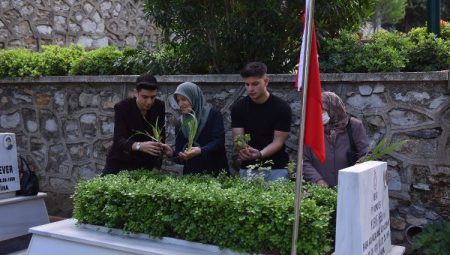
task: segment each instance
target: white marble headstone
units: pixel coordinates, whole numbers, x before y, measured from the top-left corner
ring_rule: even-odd
[[[338,196],[336,230],[336,240],[335,255],[375,255],[390,254],[391,246],[388,187],[387,184],[387,162],[369,161],[339,171],[338,186]]]
[[[18,165],[17,154],[17,149],[15,135],[14,133],[0,133],[0,194],[4,193],[13,192],[20,189],[20,185]]]

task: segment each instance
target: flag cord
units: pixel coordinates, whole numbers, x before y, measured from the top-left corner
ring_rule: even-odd
[[[306,104],[308,89],[309,68],[310,64],[311,35],[313,18],[314,8],[314,0],[306,0],[305,16],[306,14],[305,23],[306,29],[304,30],[306,34],[306,51],[304,55],[303,64],[304,62],[303,68],[302,79],[303,83],[302,90],[303,88],[301,119],[299,137],[296,172],[296,184],[294,220],[292,240],[291,249],[291,255],[297,255],[297,244],[299,228],[300,216],[300,208],[302,193],[303,164],[304,134],[305,129],[306,109]]]

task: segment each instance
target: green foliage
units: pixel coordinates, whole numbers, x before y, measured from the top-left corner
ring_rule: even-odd
[[[441,38],[446,41],[450,41],[450,22],[445,22],[441,27],[441,31],[440,38]]]
[[[34,63],[35,67],[38,72],[38,76],[63,76],[68,74],[75,60],[81,57],[84,52],[83,48],[79,46],[62,47],[54,45],[44,45],[42,53],[35,53]]]
[[[251,165],[247,165],[246,169],[247,168],[249,170],[254,170],[267,171],[271,171],[274,164],[273,160],[263,160],[265,161],[260,161],[255,164]]]
[[[83,52],[83,48],[76,46],[65,47],[55,46],[48,46],[46,45],[42,47],[44,52],[35,52],[25,49],[4,50],[0,50],[0,77],[21,77],[28,76],[35,77],[44,76],[67,75],[75,59],[79,58]]]
[[[130,139],[135,136],[140,135],[147,137],[154,141],[154,142],[161,143],[163,135],[162,137],[162,135],[164,130],[165,129],[160,127],[158,121],[159,117],[157,117],[155,125],[151,124],[144,116],[144,120],[151,128],[151,133],[146,130],[144,131],[137,131],[131,136],[127,139]]]
[[[43,52],[33,52],[27,49],[0,50],[0,78],[9,77],[32,77],[62,75],[96,75],[139,74],[147,72],[161,75],[206,72],[215,72],[220,69],[210,68],[206,70],[195,63],[207,64],[209,60],[195,55],[197,50],[207,55],[207,45],[193,51],[190,45],[182,43],[168,43],[153,51],[137,48],[125,48],[122,52],[111,46],[85,52],[80,46],[61,47],[57,46],[43,46]],[[426,28],[422,27],[413,29],[407,34],[395,31],[391,32],[381,31],[375,33],[366,40],[361,40],[358,34],[343,29],[339,35],[332,39],[324,40],[319,43],[319,58],[321,71],[326,73],[335,72],[394,72],[403,71],[420,72],[446,70],[450,67],[450,22],[443,24],[440,38],[426,32]],[[239,46],[221,45],[228,48],[222,53],[228,56],[222,59],[221,66],[227,66],[222,70],[226,72],[236,70],[245,62],[256,59],[266,61],[262,58],[251,58],[233,48]],[[291,70],[295,65],[290,56],[294,55],[298,59],[298,39],[296,35],[295,47],[286,47],[282,49],[283,53],[275,56],[284,59],[270,59],[269,65],[279,66],[268,70],[273,73]],[[232,64],[233,54],[239,55],[242,59],[234,59]],[[226,44],[230,40],[226,39],[221,39]],[[242,50],[242,43],[237,43]],[[276,64],[278,60],[284,64]],[[234,53],[226,52],[231,49]],[[259,47],[266,47],[263,43]]]
[[[364,156],[360,159],[357,161],[362,162],[376,160],[389,153],[399,148],[409,141],[407,140],[402,140],[395,143],[388,145],[390,146],[385,146],[387,139],[385,138],[383,139],[382,139],[368,155]]]
[[[71,75],[108,75],[115,74],[113,67],[114,63],[122,56],[122,52],[117,49],[118,48],[111,46],[100,48],[90,51],[84,53],[81,57],[76,60],[71,69],[70,72]]]
[[[405,14],[405,9],[407,4],[407,0],[377,0],[376,8],[375,9],[375,13],[372,17],[372,22],[381,24],[388,23],[393,24],[400,20],[404,18]]]
[[[221,175],[217,178],[199,175],[191,176],[169,176],[147,171],[132,171],[81,181],[78,185],[73,196],[74,202],[74,216],[79,222],[123,229],[128,232],[146,233],[154,237],[168,236],[198,242],[212,244],[238,251],[277,254],[288,254],[290,250],[292,230],[294,218],[294,204],[295,188],[293,182],[278,182],[268,183],[260,181],[246,181],[240,178]],[[306,184],[304,198],[302,202],[298,246],[299,254],[324,254],[332,250],[331,246],[334,235],[333,217],[336,206],[336,190]]]
[[[450,64],[450,41],[447,37],[439,38],[432,34],[426,32],[426,28],[417,28],[412,30],[407,34],[395,31],[391,32],[381,31],[375,33],[365,41],[361,40],[357,34],[344,31],[341,32],[340,36],[322,43],[319,53],[320,67],[322,72],[381,72],[416,71],[435,71],[448,69]],[[447,30],[445,30],[443,35],[447,36]]]
[[[24,49],[16,49],[12,50],[0,50],[0,77],[13,77],[34,76],[39,76],[32,66],[33,60],[33,55],[30,50]]]
[[[184,120],[181,126],[180,125],[180,130],[182,130],[186,125],[188,128],[188,142],[187,142],[185,151],[189,151],[192,149],[196,135],[198,128],[198,121],[194,113],[188,113],[189,116],[186,118]]]
[[[341,31],[340,36],[333,39],[322,42],[321,49],[319,50],[319,54],[320,68],[322,72],[357,72],[361,71],[360,64],[355,62],[356,56],[363,48],[363,43],[359,41],[359,38],[357,34],[346,31]]]
[[[441,221],[425,226],[422,232],[413,237],[413,249],[419,249],[425,255],[449,255],[450,239],[450,222],[446,221]]]
[[[300,18],[305,2],[301,0],[278,1],[274,0],[248,1],[235,1],[231,0],[221,1],[158,0],[145,0],[145,11],[151,21],[161,28],[166,37],[166,42],[179,44],[175,49],[175,55],[189,56],[189,70],[194,73],[233,73],[240,69],[247,62],[256,60],[266,62],[271,73],[279,73],[288,71],[298,62],[299,42],[302,27]],[[321,37],[335,36],[340,29],[355,29],[374,12],[374,0],[333,0],[317,2],[315,10],[316,24]]]
[[[419,70],[423,71],[444,70],[449,68],[450,50],[450,40],[445,41],[441,38],[439,38],[434,34],[428,33],[424,27],[412,29],[408,34],[408,37],[411,42],[412,46],[408,49],[407,56],[409,60],[406,66],[406,71],[414,71]]]
[[[241,134],[237,136],[236,136],[234,140],[234,147],[235,151],[238,151],[247,147],[248,147],[248,143],[251,139],[251,138],[250,134]]]
[[[153,51],[149,51],[141,48],[125,48],[123,51],[123,55],[115,61],[114,66],[115,73],[124,74],[139,74],[147,72],[157,75],[189,73],[188,66],[188,56],[175,53],[175,46],[168,44],[166,44],[161,47]]]
[[[409,45],[409,41],[406,39],[404,34],[393,32],[380,31],[372,35],[372,36],[364,45],[361,51],[356,53],[355,66],[359,66],[357,69],[363,72],[399,72],[405,68],[407,61],[405,49]]]

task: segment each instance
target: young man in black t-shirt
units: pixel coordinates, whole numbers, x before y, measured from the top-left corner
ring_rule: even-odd
[[[234,103],[231,109],[232,131],[234,140],[239,135],[246,134],[250,134],[251,138],[249,147],[238,150],[238,158],[241,163],[240,176],[246,176],[247,172],[246,167],[263,161],[273,160],[272,171],[265,176],[266,180],[271,180],[281,178],[288,178],[288,173],[286,167],[289,160],[288,154],[285,151],[285,141],[287,140],[290,129],[291,121],[291,111],[290,107],[286,102],[272,94],[267,89],[269,79],[266,74],[268,69],[265,64],[258,62],[251,62],[244,67],[241,72],[245,85],[247,96]]]

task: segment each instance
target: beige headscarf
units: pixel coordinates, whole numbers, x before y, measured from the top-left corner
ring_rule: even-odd
[[[329,113],[330,121],[324,126],[326,139],[333,145],[336,143],[336,137],[338,133],[346,132],[346,127],[350,118],[346,112],[345,106],[343,102],[339,96],[332,92],[326,91],[327,92],[322,92],[322,96],[323,110]]]

